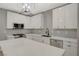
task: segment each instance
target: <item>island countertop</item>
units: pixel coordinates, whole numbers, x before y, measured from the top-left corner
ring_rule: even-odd
[[[31,40],[30,40],[26,38],[19,38],[10,40],[0,41],[0,45],[1,49],[2,50],[4,55],[7,56],[62,56],[64,54],[65,50],[63,49],[52,46],[41,43]]]

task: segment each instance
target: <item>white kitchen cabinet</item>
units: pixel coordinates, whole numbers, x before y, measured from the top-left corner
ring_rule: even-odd
[[[65,12],[64,7],[60,7],[62,8],[58,8],[58,13],[59,11],[58,16],[59,14],[58,21],[58,28],[62,29],[61,28],[63,29],[64,27],[64,21],[65,23],[64,19],[65,21],[65,15],[64,17],[65,13],[64,10]]]
[[[13,28],[13,24],[16,23],[20,23],[24,24],[24,28],[28,28],[29,26],[29,21],[30,23],[29,19],[30,21],[30,17],[29,17],[15,13],[11,12],[7,12],[7,28]]]
[[[53,19],[52,17],[53,23],[52,21],[53,25],[53,28],[56,28],[54,29],[58,28],[58,19],[59,21],[58,9],[56,9],[52,11],[52,15]]]
[[[24,21],[24,25],[25,23],[24,27],[25,29],[29,29],[31,26],[30,20],[31,22],[30,17],[26,16],[26,19]]]
[[[32,28],[36,29],[39,28],[43,28],[43,15],[41,14],[36,15],[31,17],[22,15],[15,13],[11,12],[7,12],[7,28],[10,28],[8,29],[13,28],[13,24],[16,23],[20,23],[24,24],[24,29],[34,29]]]
[[[32,40],[42,43],[44,43],[44,40],[40,37],[41,38],[33,37],[32,36]]]
[[[77,56],[77,43],[75,43],[71,41],[63,41],[63,48],[66,50],[64,56]]]
[[[65,19],[64,14],[64,7],[60,7],[62,8],[58,8],[52,11],[53,15],[52,14],[53,18],[53,28],[61,28],[59,29],[64,28],[64,17]]]
[[[78,53],[77,48],[78,50],[77,45],[78,47],[77,43],[78,45],[77,39],[68,38],[58,37],[52,37],[50,40],[50,45],[53,46],[65,49],[64,57],[65,56],[77,56],[77,51]]]
[[[15,19],[13,13],[9,12],[7,12],[7,28],[11,28],[9,29],[13,28],[13,23]]]
[[[45,37],[35,38],[37,37],[32,37],[32,40],[34,40],[38,42],[39,42],[50,45],[50,38]]]
[[[43,15],[41,14],[37,14],[39,15],[32,16],[31,19],[31,28],[43,28]]]
[[[53,28],[56,29],[77,29],[77,21],[78,15],[77,17],[78,13],[78,9],[77,4],[70,4],[59,8],[57,8],[53,10],[52,9],[52,13],[53,19],[52,17],[53,23]]]
[[[73,29],[77,29],[77,25],[78,13],[78,4],[69,4],[71,5],[64,6],[65,12],[65,28]]]
[[[50,45],[50,37],[41,37],[41,38],[43,41],[43,43]]]
[[[35,41],[39,42],[50,45],[50,37],[42,37],[41,35],[35,34],[26,34],[27,38]]]
[[[66,50],[64,56],[77,56],[77,47],[70,45],[65,45],[64,43],[63,48]]]

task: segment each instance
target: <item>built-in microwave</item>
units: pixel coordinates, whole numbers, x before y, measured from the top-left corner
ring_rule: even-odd
[[[13,25],[13,29],[24,29],[24,24],[14,23]]]

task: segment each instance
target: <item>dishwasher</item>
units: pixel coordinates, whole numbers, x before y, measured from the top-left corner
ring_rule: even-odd
[[[50,40],[50,45],[53,46],[60,48],[63,48],[63,40],[51,39]]]

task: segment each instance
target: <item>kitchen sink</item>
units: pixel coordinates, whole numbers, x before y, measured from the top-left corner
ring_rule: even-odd
[[[50,37],[52,36],[46,35],[41,35],[44,37]]]

